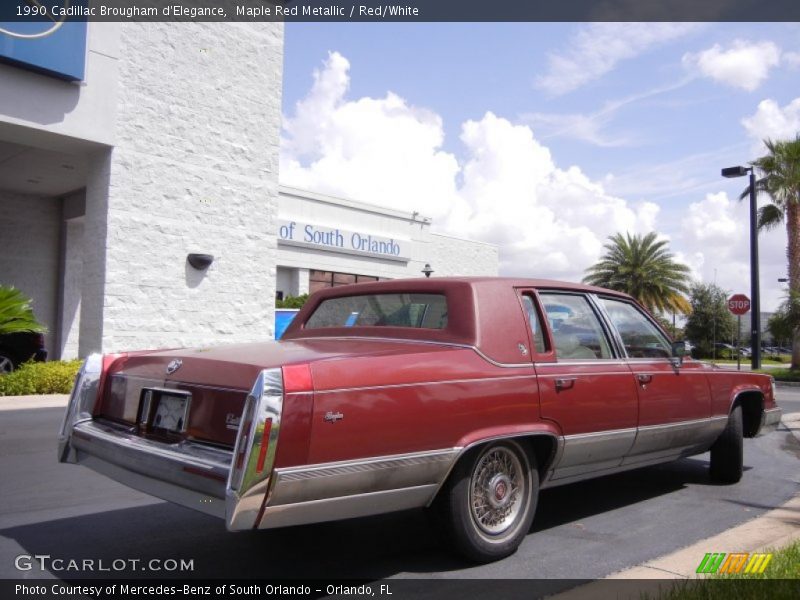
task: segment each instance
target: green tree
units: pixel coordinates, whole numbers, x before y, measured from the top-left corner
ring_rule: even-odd
[[[31,300],[20,291],[12,286],[0,286],[0,335],[23,332],[45,332],[46,328],[36,320],[31,305]]]
[[[767,230],[776,227],[785,222],[788,240],[787,255],[790,294],[800,294],[800,133],[792,140],[773,141],[768,139],[764,141],[769,153],[751,162],[758,175],[755,186],[757,193],[765,193],[770,199],[770,203],[760,208],[758,216],[758,228]],[[792,369],[800,369],[800,322],[795,321],[792,336]],[[741,194],[740,199],[748,197],[750,190],[749,185]]]
[[[730,343],[736,333],[736,320],[727,308],[727,296],[726,292],[714,284],[694,283],[690,290],[691,313],[684,327],[685,337],[695,345],[694,355],[699,358],[710,357],[714,355],[714,342]]]
[[[769,319],[766,325],[767,329],[774,340],[774,345],[782,346],[791,342],[800,321],[800,294],[790,292],[785,301],[780,305],[778,309]]]
[[[789,320],[789,316],[784,307],[780,307],[776,312],[771,315],[767,322],[766,327],[774,341],[774,345],[778,346],[782,346],[790,342],[793,336],[793,327]]]
[[[652,312],[672,313],[677,312],[688,314],[691,308],[684,295],[689,292],[689,267],[675,261],[668,249],[666,240],[658,240],[655,231],[643,236],[618,233],[611,237],[604,247],[606,252],[599,262],[586,270],[585,283],[628,293],[635,298]]]

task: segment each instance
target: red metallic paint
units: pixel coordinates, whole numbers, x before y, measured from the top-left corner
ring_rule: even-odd
[[[597,361],[595,364],[567,364],[549,367],[536,367],[541,394],[541,416],[559,424],[565,435],[570,435],[608,430],[636,428],[639,409],[634,379],[627,365],[619,362]],[[556,390],[557,379],[575,379],[573,386],[568,389]]]
[[[536,353],[519,295],[530,294],[542,315],[536,288],[602,293],[625,299],[626,295],[575,284],[537,280],[489,278],[458,278],[367,283],[325,290],[314,294],[289,327],[282,341],[195,349],[183,349],[124,355],[113,360],[98,412],[108,418],[134,422],[142,386],[175,388],[192,392],[188,436],[232,447],[236,432],[225,424],[227,414],[240,415],[247,392],[262,369],[282,366],[286,391],[275,465],[285,467],[466,446],[482,439],[535,432],[559,436],[689,420],[714,415],[727,415],[735,392],[756,388],[765,396],[765,409],[774,406],[767,376],[719,371],[688,359],[678,370],[668,360],[643,362],[621,360],[555,364],[551,332],[543,318],[547,351]],[[443,330],[379,327],[304,329],[303,324],[322,300],[353,293],[397,292],[442,292],[448,299],[448,327]],[[166,375],[166,365],[177,357],[184,363],[173,375]],[[555,381],[559,379],[575,379],[570,389],[557,390]],[[344,418],[334,423],[324,420],[327,412],[341,413]],[[643,388],[636,377],[640,374],[652,375],[652,381]]]
[[[677,368],[667,359],[655,359],[646,361],[630,360],[628,364],[636,380],[639,403],[639,425],[643,426],[664,424],[708,418],[711,414],[711,395],[708,382],[701,364],[692,360],[685,360],[681,367]],[[644,384],[637,378],[641,375],[650,379]]]

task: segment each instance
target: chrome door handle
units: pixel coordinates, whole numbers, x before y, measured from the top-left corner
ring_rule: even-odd
[[[556,390],[564,390],[572,388],[575,384],[576,378],[560,378],[555,380],[555,386]]]
[[[652,375],[646,374],[638,374],[637,378],[640,384],[644,386],[644,385],[649,384],[652,380],[653,379]]]

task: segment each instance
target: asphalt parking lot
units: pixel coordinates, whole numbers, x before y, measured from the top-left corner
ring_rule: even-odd
[[[60,408],[0,411],[0,578],[39,577],[109,577],[108,572],[18,571],[14,564],[16,556],[42,554],[64,559],[103,559],[107,565],[115,560],[192,559],[193,571],[168,573],[128,568],[113,575],[126,577],[265,578],[381,579],[386,578],[514,578],[593,579],[650,560],[753,518],[789,500],[800,491],[800,444],[785,428],[745,443],[745,473],[742,482],[734,486],[712,485],[707,478],[707,455],[544,491],[531,533],[514,556],[490,565],[472,566],[449,554],[424,514],[413,512],[261,532],[227,533],[221,521],[135,492],[81,467],[56,463],[56,431],[64,410]],[[800,388],[780,388],[778,398],[785,412],[800,412]]]

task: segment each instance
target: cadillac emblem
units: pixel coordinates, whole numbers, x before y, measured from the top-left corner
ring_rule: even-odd
[[[174,359],[168,364],[166,368],[166,372],[168,375],[172,374],[178,370],[182,365],[182,359]]]

